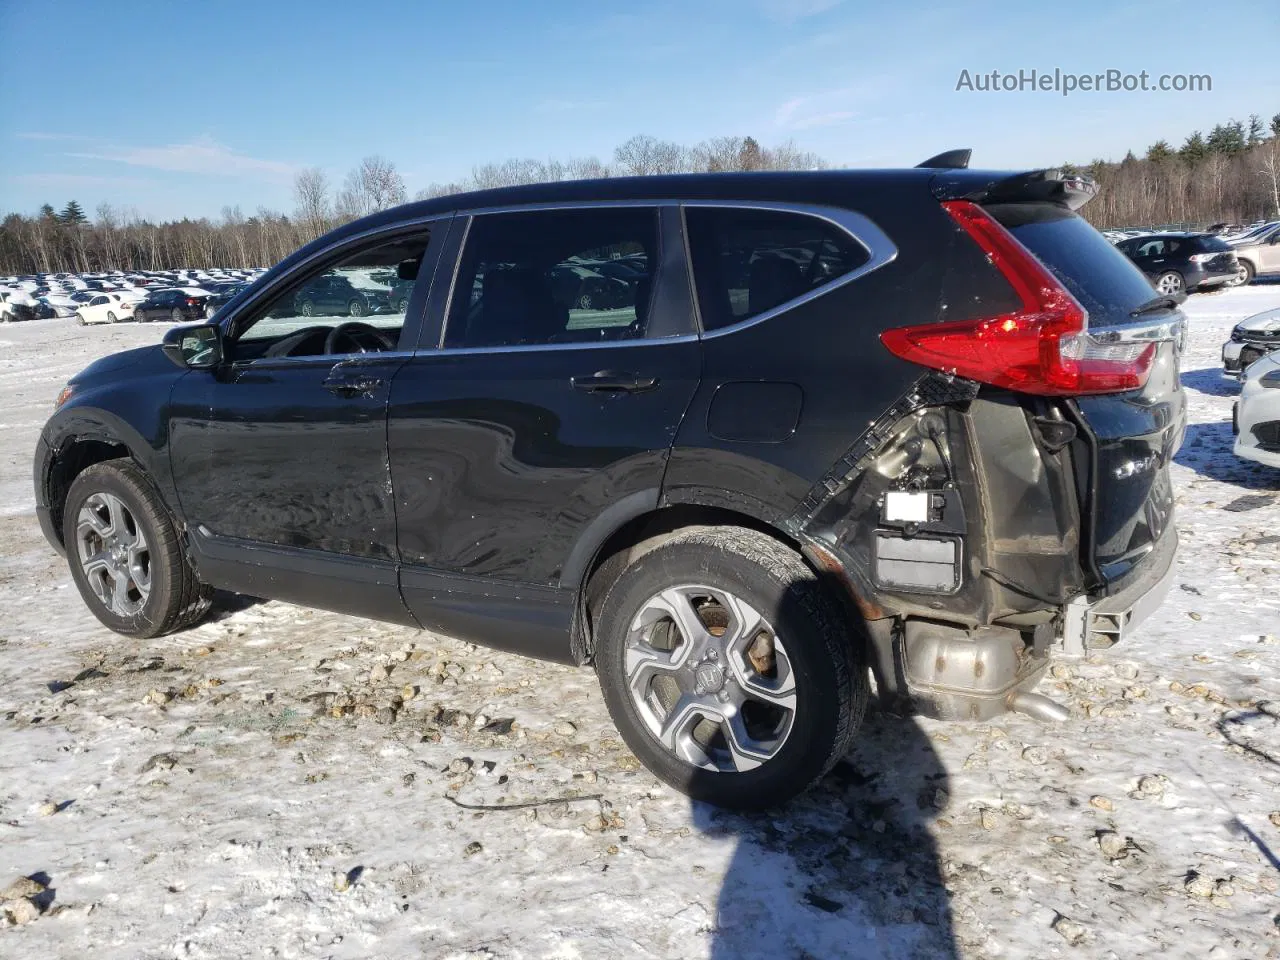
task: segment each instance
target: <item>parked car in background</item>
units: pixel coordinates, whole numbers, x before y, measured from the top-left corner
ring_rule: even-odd
[[[1233,410],[1233,429],[1236,435],[1233,450],[1236,456],[1274,467],[1280,468],[1280,352],[1272,352],[1250,364],[1241,374],[1242,387],[1240,397]]]
[[[1076,212],[1096,191],[1090,180],[1053,171],[969,171],[940,156],[916,169],[672,176],[553,183],[446,197],[388,210],[343,226],[281,262],[212,322],[168,330],[164,342],[96,363],[72,379],[42,434],[33,463],[38,517],[90,609],[107,627],[132,638],[155,637],[198,622],[215,588],[334,609],[596,670],[609,713],[633,752],[661,779],[697,798],[730,807],[774,807],[814,783],[850,750],[872,686],[887,707],[979,722],[1013,709],[1060,719],[1067,711],[1032,691],[1048,668],[1055,637],[1075,656],[1122,641],[1171,585],[1177,537],[1169,465],[1184,436],[1186,395],[1177,382],[1184,316]],[[558,295],[556,273],[641,250],[647,257],[626,303],[604,311]],[[429,292],[408,314],[351,318],[352,287],[326,281],[342,274],[407,278]]]
[[[1222,354],[1225,377],[1238,378],[1244,369],[1254,362],[1280,348],[1280,307],[1258,313],[1238,323],[1233,329],[1229,340],[1223,347]]]
[[[134,315],[138,322],[170,321],[179,322],[204,318],[204,303],[208,295],[196,295],[179,288],[169,288],[149,291],[144,299],[136,305]]]
[[[210,291],[210,296],[204,301],[204,313],[206,318],[212,318],[220,308],[248,285],[244,282],[226,282],[217,284]]]
[[[294,304],[302,317],[323,316],[344,316],[359,317],[376,313],[390,311],[390,297],[388,289],[377,289],[355,286],[349,277],[336,273],[326,273],[300,288],[294,298]]]
[[[1233,285],[1243,285],[1252,282],[1255,277],[1280,274],[1280,222],[1276,222],[1244,238],[1234,241],[1230,245],[1238,261],[1236,274],[1233,278]]]
[[[1212,235],[1201,233],[1165,233],[1144,235],[1121,241],[1117,247],[1143,271],[1160,294],[1173,296],[1198,290],[1216,288],[1236,278],[1239,267],[1231,247],[1224,241]]]
[[[140,302],[115,291],[94,296],[88,303],[80,306],[77,312],[78,321],[81,325],[110,324],[133,320],[136,306]]]

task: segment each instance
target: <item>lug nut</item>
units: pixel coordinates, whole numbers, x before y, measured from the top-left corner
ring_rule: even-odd
[[[717,693],[718,699],[722,702],[727,702],[729,699],[729,692],[723,689]]]

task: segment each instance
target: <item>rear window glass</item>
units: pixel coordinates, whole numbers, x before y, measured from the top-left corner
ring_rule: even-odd
[[[751,318],[822,286],[854,270],[869,259],[869,252],[841,229],[826,220],[805,214],[747,208],[690,207],[685,210],[694,273],[704,330],[713,330]]]
[[[1229,252],[1232,248],[1224,241],[1215,236],[1191,237],[1190,244],[1191,249],[1202,252]]]
[[[1130,322],[1130,311],[1155,296],[1150,282],[1134,264],[1082,218],[1056,205],[1038,203],[991,204],[984,208],[1003,225],[1055,275],[1089,313],[1091,326],[1097,327]]]

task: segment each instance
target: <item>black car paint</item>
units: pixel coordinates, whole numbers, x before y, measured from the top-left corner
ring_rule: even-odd
[[[602,543],[630,522],[682,507],[711,508],[778,531],[807,549],[835,555],[847,572],[866,617],[913,614],[972,624],[1029,613],[1032,620],[1084,585],[1103,592],[1126,571],[1106,570],[1075,538],[1081,512],[1094,540],[1112,543],[1129,519],[1148,513],[1152,482],[1106,481],[1106,496],[1124,501],[1131,518],[1099,523],[1092,495],[1117,451],[1170,450],[1177,412],[1144,409],[1142,397],[1096,397],[1085,402],[1035,401],[984,387],[982,400],[1004,416],[950,411],[946,420],[957,489],[976,498],[978,449],[1023,435],[1041,463],[1040,487],[1026,495],[1058,508],[1028,548],[1011,547],[1017,503],[977,500],[945,521],[970,541],[972,575],[948,596],[895,593],[872,584],[857,527],[876,522],[858,475],[875,451],[858,448],[876,419],[926,406],[930,376],[880,347],[878,332],[907,322],[959,317],[1009,301],[1010,291],[982,254],[945,216],[937,200],[981,195],[1004,174],[919,170],[620,179],[586,184],[563,183],[427,201],[357,221],[300,249],[235,297],[219,316],[226,337],[235,338],[238,319],[294,281],[296,272],[363,237],[429,221],[437,226],[394,355],[249,364],[245,370],[179,371],[156,349],[138,351],[131,372],[95,364],[75,379],[75,395],[49,422],[36,465],[37,498],[46,532],[60,539],[49,517],[60,509],[48,472],[68,440],[99,437],[120,444],[144,467],[187,530],[189,548],[202,577],[217,586],[433,628],[548,659],[582,660],[588,652],[569,643],[584,574]],[[596,347],[564,344],[555,349],[437,350],[455,266],[469,210],[611,201],[663,205],[664,248],[675,264],[655,290],[655,315],[668,337]],[[866,276],[759,323],[701,337],[682,247],[664,241],[679,234],[681,201],[798,203],[855,209],[890,232],[898,255]],[[765,382],[799,395],[794,425],[764,439],[740,439],[714,412],[717,397],[741,384]],[[604,396],[575,391],[571,380],[606,367],[657,378],[653,392]],[[327,394],[324,381],[349,365],[369,368],[378,389],[353,401]],[[1079,443],[1049,450],[1030,425],[1035,417],[1074,423]],[[271,402],[287,389],[289,405]]]
[[[1226,282],[1237,276],[1238,264],[1232,248],[1217,237],[1207,234],[1172,233],[1147,235],[1125,239],[1116,245],[1152,281],[1169,272],[1175,272],[1182,276],[1185,288],[1189,292],[1205,287],[1213,287]],[[1140,253],[1143,246],[1162,239],[1179,242],[1180,250],[1147,256]],[[1213,259],[1202,262],[1190,262],[1191,255],[1209,252],[1218,253]]]

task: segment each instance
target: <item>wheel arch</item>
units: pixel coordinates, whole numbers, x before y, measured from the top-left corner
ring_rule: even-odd
[[[48,511],[50,525],[59,545],[65,547],[61,522],[67,495],[77,476],[92,465],[115,459],[130,459],[154,482],[142,452],[149,449],[143,438],[118,418],[105,412],[76,409],[73,415],[57,423],[55,428],[47,431],[42,443],[47,451],[36,478],[37,504]]]
[[[734,526],[754,530],[777,541],[801,556],[804,562],[845,611],[856,632],[865,635],[864,616],[844,579],[831,569],[822,551],[813,548],[779,526],[757,515],[718,505],[684,502],[659,506],[655,499],[649,508],[639,507],[645,500],[635,495],[617,502],[601,519],[613,513],[608,533],[588,551],[581,539],[562,574],[561,585],[576,591],[570,634],[571,651],[575,661],[584,665],[594,658],[594,613],[608,588],[629,564],[679,531],[694,527]]]

